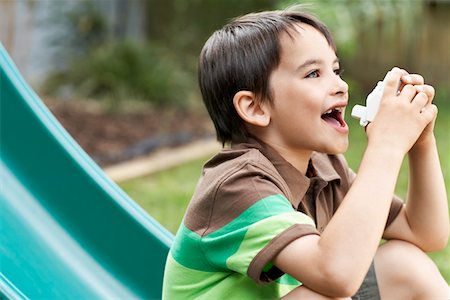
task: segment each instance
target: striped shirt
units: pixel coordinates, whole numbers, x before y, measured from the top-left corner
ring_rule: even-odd
[[[275,150],[255,139],[251,139],[248,143],[234,145],[229,149],[223,150],[204,165],[203,172],[167,259],[163,287],[163,299],[278,299],[299,285],[299,282],[272,265],[271,260],[289,243],[303,236],[312,234],[319,235],[323,231],[347,192],[355,176],[342,156],[313,153],[308,169],[307,176],[303,175],[279,155]],[[395,197],[392,203],[387,225],[391,223],[402,207],[402,201]]]

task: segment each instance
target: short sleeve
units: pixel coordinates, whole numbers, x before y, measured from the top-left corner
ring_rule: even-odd
[[[272,164],[256,150],[241,156],[239,160],[228,165],[221,164],[221,168],[208,169],[198,186],[183,221],[183,231],[177,233],[177,244],[173,247],[174,258],[181,264],[195,270],[228,274],[232,276],[241,275],[251,279],[257,283],[265,283],[277,279],[283,273],[270,264],[273,258],[291,242],[305,235],[318,234],[314,220],[306,214],[295,210],[289,199],[290,191],[287,184]]]
[[[269,196],[256,202],[235,219],[224,227],[202,238],[202,244],[204,252],[210,264],[249,276],[256,282],[261,283],[276,279],[271,274],[277,273],[275,277],[279,277],[283,274],[264,269],[278,252],[295,239],[308,234],[318,234],[313,220],[305,214],[294,210],[289,201],[282,195],[278,194]]]

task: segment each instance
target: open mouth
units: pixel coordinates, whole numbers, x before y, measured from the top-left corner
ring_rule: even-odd
[[[345,121],[344,120],[342,112],[342,108],[335,108],[329,110],[322,115],[321,118],[326,122],[334,127],[346,127],[347,125]]]

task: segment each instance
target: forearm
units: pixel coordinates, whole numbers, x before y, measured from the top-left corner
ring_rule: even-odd
[[[320,237],[315,235],[305,236],[294,241],[284,248],[274,260],[274,264],[282,270],[300,281],[309,288],[329,296],[339,297],[352,295],[357,291],[374,257],[385,226],[398,174],[404,153],[395,154],[389,148],[382,145],[378,147],[369,145],[365,153],[357,176],[352,186]],[[309,270],[306,274],[303,270]]]
[[[446,193],[445,184],[441,168],[435,139],[432,137],[427,142],[427,144],[414,147],[409,153],[410,176],[406,209],[406,216],[411,230],[416,238],[419,247],[432,250],[442,248],[447,242],[449,234],[449,227],[448,204]]]
[[[361,274],[354,274],[355,278],[363,278],[366,270],[369,266],[375,254],[384,230],[396,183],[403,157],[403,153],[396,153],[391,149],[384,147],[373,147],[369,145],[363,158],[356,178],[351,188],[321,237],[320,244],[324,249],[331,249],[329,255],[333,257],[337,269],[344,273],[361,272]]]

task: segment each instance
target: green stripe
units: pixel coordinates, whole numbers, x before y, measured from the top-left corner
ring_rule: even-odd
[[[272,195],[262,199],[256,202],[246,210],[234,220],[222,228],[208,235],[208,238],[212,238],[219,237],[228,233],[238,231],[242,228],[247,228],[248,226],[261,220],[272,216],[287,212],[292,212],[293,210],[291,203],[282,195],[276,194],[277,195]]]
[[[283,196],[278,194],[267,197],[255,203],[234,220],[222,228],[202,238],[197,234],[185,227],[184,224],[181,225],[171,250],[171,252],[175,260],[186,267],[203,271],[226,271],[230,269],[226,261],[237,252],[239,248],[249,252],[252,256],[263,248],[273,237],[294,224],[299,223],[313,224],[312,220],[304,214],[294,211],[289,201]],[[253,244],[242,247],[241,243],[247,238],[254,239]],[[249,263],[250,256],[247,256],[245,261]],[[250,229],[250,235],[246,236]],[[240,267],[241,272],[245,271]],[[270,227],[270,231],[266,230]]]
[[[180,264],[169,255],[166,263],[163,287],[163,298],[168,299],[197,299],[200,295],[205,293],[209,290],[219,285],[223,280],[229,276],[229,272],[207,272],[190,269]]]
[[[290,203],[284,196],[277,194],[265,198],[255,203],[246,210],[234,220],[222,228],[204,237],[203,242],[207,251],[207,258],[215,265],[227,268],[227,259],[231,256],[238,250],[246,235],[248,230],[253,226],[259,222],[280,214],[294,211]]]
[[[177,233],[173,244],[170,250],[171,254],[177,262],[189,268],[199,270],[212,272],[217,271],[227,271],[227,268],[220,268],[211,266],[206,259],[203,254],[202,249],[200,245],[201,241],[201,237],[197,234],[189,229],[182,223]]]
[[[277,279],[276,282],[277,282],[281,285],[286,286],[295,286],[295,287],[300,285],[301,284],[299,281],[292,277],[288,274],[284,274],[284,275]]]
[[[295,224],[306,224],[314,226],[313,220],[305,214],[295,211],[290,212],[277,215],[267,218],[256,223],[249,228],[238,250],[227,259],[227,264],[230,269],[243,273],[247,271],[247,267],[256,255],[273,239],[288,228]]]
[[[225,299],[229,300],[236,299],[277,299],[296,287],[289,285],[285,286],[277,282],[264,285],[258,285],[249,278],[239,273],[224,273],[206,272],[189,269],[178,263],[169,255],[166,266],[163,288],[163,299]]]

